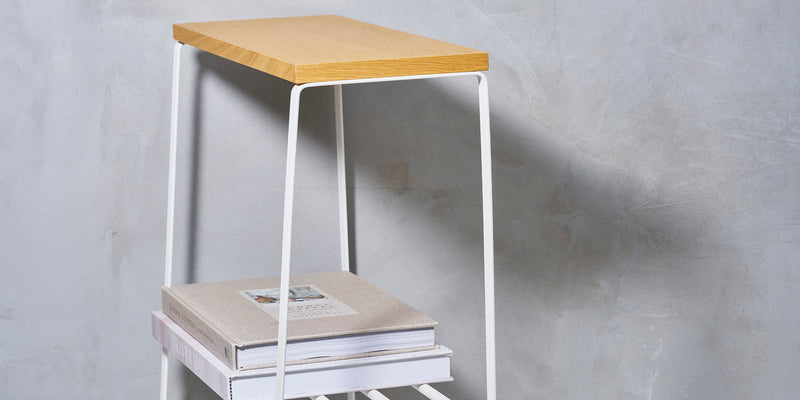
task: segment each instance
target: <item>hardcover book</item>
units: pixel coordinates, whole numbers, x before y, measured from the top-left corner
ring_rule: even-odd
[[[287,365],[345,358],[352,358],[436,348],[434,329],[437,322],[380,289],[349,272],[330,272],[290,276],[290,281]],[[191,284],[162,288],[163,312],[234,371],[274,366],[277,358],[278,314],[280,277]]]
[[[442,345],[434,349],[395,354],[374,356],[287,366],[285,378],[285,399],[305,398],[328,394],[341,393],[451,381],[450,370],[450,350]],[[276,375],[276,367],[241,371],[236,371],[229,368],[184,330],[160,311],[153,311],[152,316],[152,334],[165,348],[225,400],[269,400],[274,398]]]

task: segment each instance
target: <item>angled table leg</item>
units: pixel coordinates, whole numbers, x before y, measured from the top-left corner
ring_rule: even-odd
[[[175,194],[177,146],[178,113],[179,99],[180,63],[181,50],[184,44],[176,42],[173,53],[173,66],[171,112],[169,165],[168,189],[165,261],[164,286],[171,286],[172,281],[174,224]],[[161,400],[166,400],[167,396],[169,355],[167,349],[162,346],[160,397]]]
[[[288,319],[288,300],[290,269],[294,184],[296,159],[298,124],[299,117],[300,95],[305,86],[296,86],[292,87],[290,102],[285,188],[284,203],[283,237],[280,284],[279,305],[276,384],[276,399],[283,399],[285,380],[286,354]]]
[[[490,117],[487,79],[482,73],[478,73],[479,85],[479,104],[481,147],[482,194],[483,214],[484,275],[486,362],[487,400],[496,400],[496,363],[495,330],[495,297],[494,282],[493,207],[492,184],[491,151]]]
[[[341,85],[333,85],[336,136],[337,162],[337,178],[340,236],[340,241],[341,271],[350,271],[349,248],[348,213],[347,204],[347,190],[344,135],[343,116],[342,89]],[[347,393],[347,400],[355,400],[355,392]]]

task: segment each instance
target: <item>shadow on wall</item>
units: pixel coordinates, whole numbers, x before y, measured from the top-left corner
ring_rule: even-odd
[[[196,282],[200,255],[198,247],[199,239],[202,229],[200,225],[203,220],[200,214],[200,206],[203,202],[203,186],[205,170],[202,162],[203,154],[209,151],[205,145],[208,136],[215,132],[207,133],[204,127],[206,104],[205,81],[209,78],[209,74],[225,78],[227,82],[235,86],[237,92],[245,95],[261,105],[266,112],[288,121],[288,97],[269,95],[273,93],[288,93],[291,89],[291,83],[278,79],[264,79],[265,74],[204,52],[198,52],[196,57],[197,71],[191,86],[193,91],[193,105],[191,109],[191,140],[187,141],[190,147],[187,151],[181,152],[190,154],[190,160],[188,191],[189,189],[186,224],[186,275],[185,282]]]
[[[633,279],[659,279],[657,270],[651,277],[640,276],[653,257],[693,252],[695,232],[686,231],[683,220],[702,219],[703,215],[683,215],[680,221],[659,216],[657,205],[648,203],[647,183],[639,181],[636,176],[590,157],[544,126],[493,105],[492,122],[495,223],[499,394],[512,395],[503,388],[556,387],[563,385],[564,365],[590,369],[594,379],[619,380],[630,334],[652,335],[635,321],[638,315],[679,312],[670,300],[685,295],[685,282],[668,283],[649,298],[628,283],[632,270],[639,271]],[[420,296],[425,310],[440,320],[439,339],[454,350],[453,383],[438,386],[450,398],[479,399],[484,390],[482,302],[475,302],[482,318],[472,317],[477,310],[453,305],[469,291],[482,290],[480,176],[477,98],[455,95],[448,83],[416,81],[347,87],[344,92],[350,210],[359,210],[363,196],[372,196],[398,210],[398,219],[422,224],[437,235],[437,249],[466,263],[451,266],[435,264],[385,273],[389,266],[374,273],[376,280],[414,279],[421,275],[437,275],[434,266],[466,280],[464,289],[455,288],[455,299],[415,292],[395,293],[402,298]],[[199,160],[205,149],[204,82],[210,75],[219,78],[278,120],[287,121],[291,84],[203,52],[197,54],[199,69],[194,83],[193,137],[187,248],[187,282],[195,281],[201,217],[198,213],[205,171]],[[334,164],[333,122],[302,111],[300,124],[306,139],[323,145]],[[355,250],[371,235],[357,230],[368,225],[351,212],[351,257],[356,266],[365,257]],[[333,108],[330,91],[316,89],[304,92],[301,109]],[[182,369],[187,398],[214,398],[208,389],[188,370]],[[444,278],[427,292],[444,292],[453,286]],[[637,378],[645,384],[654,372],[646,367]],[[642,339],[646,346],[655,346],[660,338]],[[687,267],[676,262],[673,273]],[[396,390],[397,398],[405,398],[405,390]],[[441,300],[438,305],[425,304],[430,300]],[[460,326],[458,333],[446,326]],[[584,329],[583,335],[569,330]],[[284,131],[265,134],[285,135]]]

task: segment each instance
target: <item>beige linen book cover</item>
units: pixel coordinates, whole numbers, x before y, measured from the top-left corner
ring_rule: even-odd
[[[162,303],[164,313],[177,323],[232,369],[237,371],[237,349],[276,344],[278,325],[277,321],[279,277],[239,280],[180,285],[162,288]],[[432,328],[438,325],[435,321],[405,303],[349,272],[335,272],[293,275],[290,279],[290,292],[288,335],[288,341],[322,340],[349,335]]]

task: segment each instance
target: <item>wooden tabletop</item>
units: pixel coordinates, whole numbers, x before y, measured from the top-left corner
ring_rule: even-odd
[[[173,28],[175,40],[298,84],[311,82],[488,70],[488,53],[339,16],[317,16],[223,21],[175,24]]]

